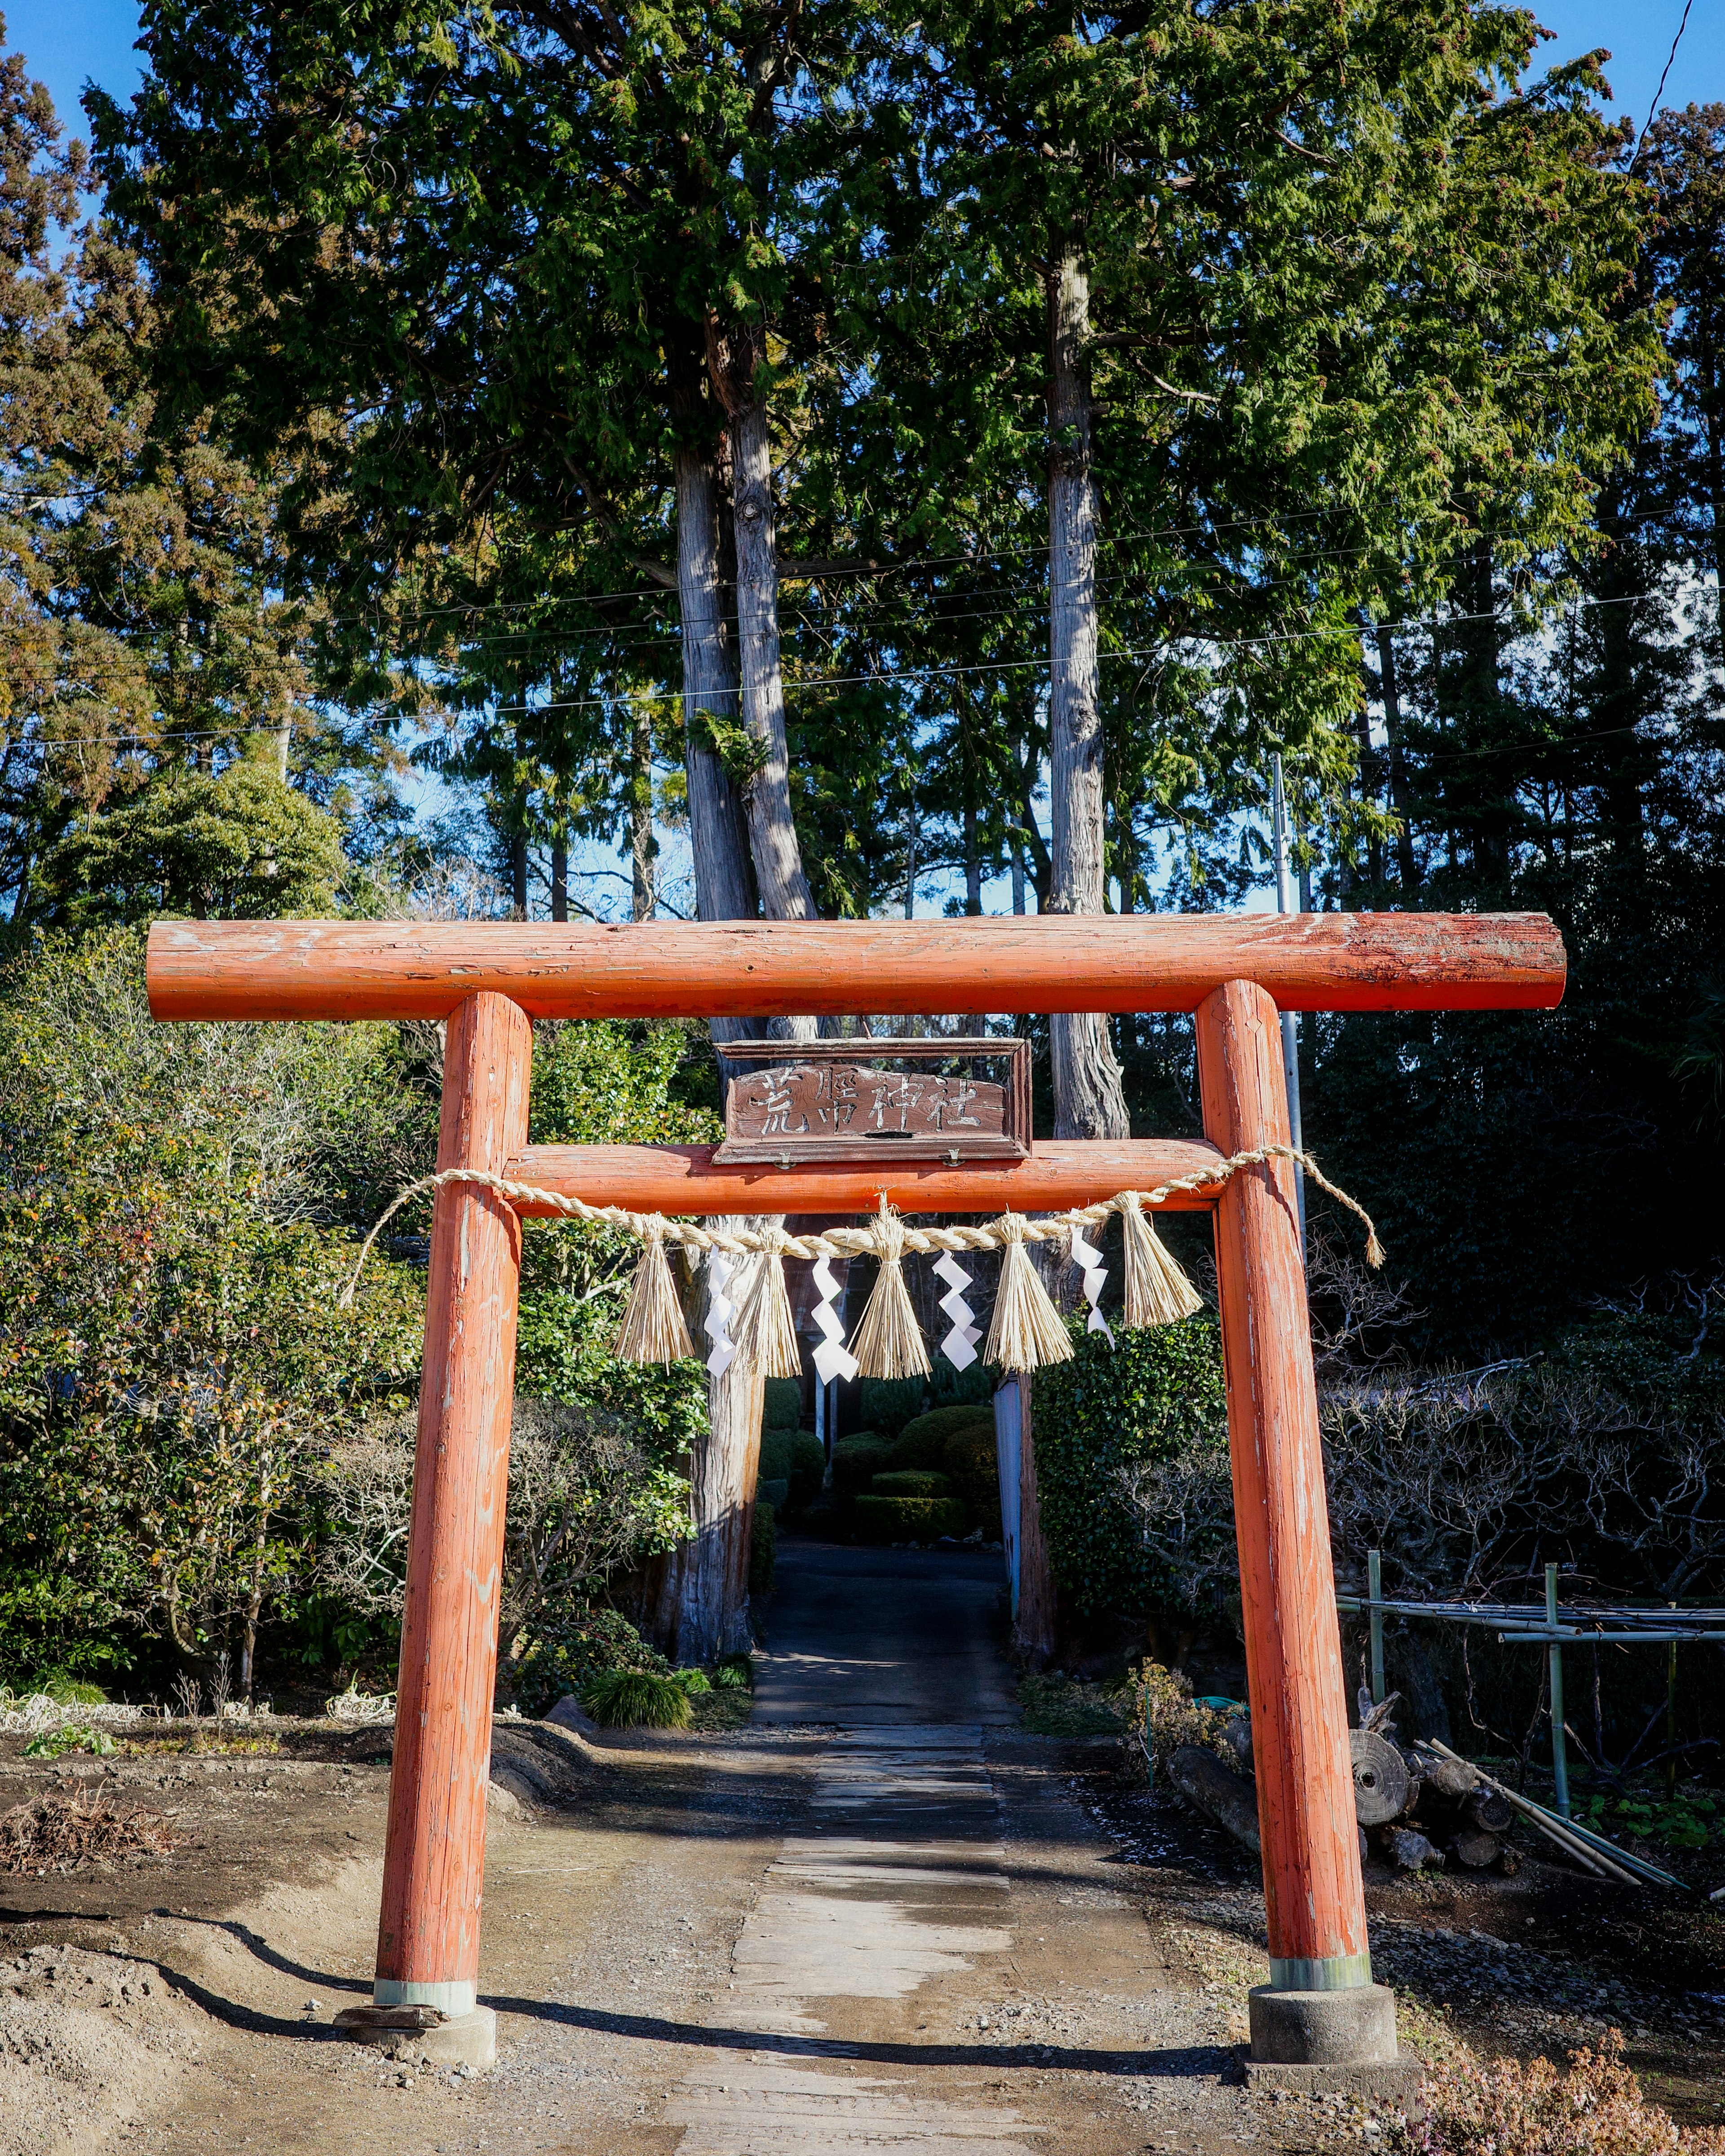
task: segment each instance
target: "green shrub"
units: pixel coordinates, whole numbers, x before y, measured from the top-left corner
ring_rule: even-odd
[[[825,1477],[826,1454],[821,1440],[811,1431],[798,1430],[795,1435],[792,1448],[791,1484],[792,1502],[800,1507],[812,1503],[820,1492]]]
[[[500,1663],[499,1679],[514,1691],[514,1702],[523,1713],[537,1718],[567,1694],[584,1695],[585,1687],[601,1675],[618,1671],[669,1676],[671,1666],[621,1614],[609,1608],[555,1607],[539,1620],[539,1635],[515,1664]]]
[[[788,1476],[757,1479],[756,1500],[769,1504],[777,1513],[788,1508],[791,1489],[791,1480]]]
[[[776,1558],[776,1510],[771,1502],[764,1502],[757,1496],[752,1516],[747,1589],[752,1595],[771,1593],[774,1584]]]
[[[944,1474],[923,1470],[896,1469],[876,1475],[870,1484],[871,1495],[902,1497],[943,1497],[951,1494],[948,1479]]]
[[[834,1449],[833,1465],[834,1486],[841,1493],[853,1495],[868,1487],[875,1474],[890,1470],[895,1464],[893,1446],[885,1439],[870,1430],[839,1440]]]
[[[895,1445],[895,1466],[901,1468],[940,1470],[944,1466],[946,1445],[952,1436],[971,1429],[986,1429],[992,1442],[993,1426],[993,1405],[956,1404],[920,1415],[906,1424]]]
[[[24,1757],[57,1758],[75,1751],[104,1757],[113,1753],[116,1748],[113,1740],[104,1732],[87,1724],[69,1724],[55,1730],[44,1732],[34,1738],[24,1748]]]
[[[683,1689],[686,1695],[692,1697],[710,1693],[714,1688],[712,1682],[705,1671],[698,1667],[691,1666],[675,1669],[671,1680]]]
[[[925,1401],[927,1381],[919,1377],[899,1380],[864,1378],[860,1386],[860,1405],[863,1419],[870,1430],[896,1436],[911,1419],[921,1413]]]
[[[1121,1486],[1121,1471],[1138,1463],[1171,1460],[1226,1427],[1219,1330],[1214,1317],[1202,1312],[1173,1326],[1117,1332],[1116,1347],[1071,1321],[1074,1358],[1035,1373],[1033,1419],[1039,1502],[1054,1576],[1079,1614],[1112,1610],[1135,1612],[1181,1606],[1173,1575],[1144,1549],[1138,1523]]]
[[[999,1540],[1002,1529],[999,1481],[994,1427],[991,1408],[986,1419],[972,1422],[952,1431],[946,1439],[942,1466],[955,1493],[963,1501],[970,1522],[990,1539]]]
[[[768,1378],[763,1381],[762,1430],[795,1431],[800,1422],[803,1409],[803,1388],[798,1379]]]
[[[770,1480],[788,1478],[791,1473],[794,1432],[788,1429],[763,1426],[759,1446],[757,1474],[760,1478]]]
[[[959,1537],[964,1531],[964,1511],[961,1502],[950,1496],[896,1496],[865,1494],[856,1499],[856,1527],[861,1538],[870,1543],[933,1542],[943,1535]]]
[[[581,1704],[593,1721],[607,1727],[686,1727],[692,1716],[688,1692],[675,1678],[633,1671],[611,1670],[593,1677],[580,1693]]]
[[[753,1690],[755,1675],[752,1657],[746,1653],[738,1652],[724,1657],[715,1666],[712,1675],[713,1685],[719,1690],[745,1688]]]
[[[957,1404],[990,1405],[995,1384],[993,1368],[979,1361],[962,1372],[955,1369],[942,1354],[933,1358],[933,1370],[927,1382],[930,1409],[937,1409]]]

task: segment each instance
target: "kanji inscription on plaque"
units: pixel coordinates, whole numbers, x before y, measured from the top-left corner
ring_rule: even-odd
[[[944,1158],[1024,1157],[1029,1091],[1024,1042],[930,1039],[891,1041],[894,1060],[941,1062],[944,1069],[895,1069],[855,1061],[855,1045],[842,1042],[796,1044],[791,1060],[783,1043],[728,1045],[724,1054],[737,1061],[772,1055],[773,1066],[734,1075],[726,1092],[726,1140],[716,1156],[721,1162],[926,1155]],[[951,1067],[953,1064],[981,1060],[1007,1065],[1007,1083]]]

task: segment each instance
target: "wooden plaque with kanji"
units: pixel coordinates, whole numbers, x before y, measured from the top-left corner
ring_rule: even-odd
[[[726,1089],[724,1141],[714,1157],[721,1163],[922,1158],[947,1161],[1024,1158],[1029,1151],[1029,1043],[968,1038],[882,1040],[876,1051],[890,1061],[861,1061],[855,1041],[727,1044],[723,1052],[733,1062],[765,1061],[767,1066],[732,1077]]]

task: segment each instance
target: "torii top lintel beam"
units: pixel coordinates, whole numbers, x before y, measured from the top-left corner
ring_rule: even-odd
[[[595,924],[158,921],[149,935],[147,978],[151,1014],[160,1020],[444,1019],[470,994],[491,990],[542,1018],[763,1016],[805,1014],[1190,1010],[1228,980],[1255,981],[1285,1009],[1341,1011],[1551,1008],[1561,1000],[1567,972],[1563,940],[1548,916],[1384,913],[1009,916],[932,921]]]

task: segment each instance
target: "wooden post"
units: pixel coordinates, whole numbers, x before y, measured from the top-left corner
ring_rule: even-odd
[[[485,1820],[518,1303],[521,1226],[511,1208],[493,1193],[459,1185],[438,1193],[434,1218],[397,1710],[374,1998],[379,2007],[425,2004],[457,2018],[475,2008]],[[526,1141],[531,1072],[531,1023],[506,997],[483,992],[460,1004],[448,1022],[438,1165],[501,1169]]]
[[[1215,1213],[1218,1276],[1272,1989],[1292,1992],[1351,1990],[1371,1981],[1324,1480],[1296,1194],[1290,1166],[1276,1161],[1240,1173],[1224,1187]],[[1289,1141],[1277,1005],[1262,988],[1235,980],[1214,990],[1197,1009],[1197,1042],[1206,1133],[1225,1153]]]

